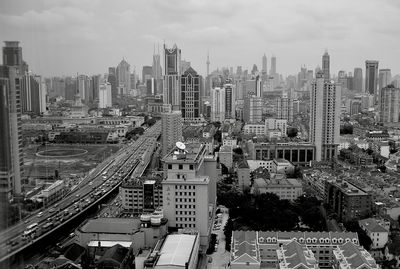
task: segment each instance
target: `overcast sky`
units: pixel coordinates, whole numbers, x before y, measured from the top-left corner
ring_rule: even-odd
[[[23,49],[23,56],[34,73],[46,76],[59,75],[73,75],[77,73],[100,74],[107,72],[109,66],[116,66],[123,56],[141,76],[142,65],[152,65],[153,43],[160,43],[161,48],[164,40],[169,47],[175,43],[182,49],[182,58],[192,62],[192,67],[201,74],[205,75],[207,50],[210,50],[211,70],[224,66],[239,66],[251,70],[254,63],[261,69],[261,58],[264,53],[268,56],[268,69],[271,55],[277,56],[277,71],[285,75],[298,73],[302,64],[311,69],[321,64],[321,56],[326,48],[331,56],[331,69],[335,74],[339,70],[353,71],[354,66],[365,68],[365,59],[379,60],[379,68],[392,68],[392,75],[400,73],[400,0],[278,0],[203,0],[134,0],[0,0],[0,36],[2,40],[19,40]]]

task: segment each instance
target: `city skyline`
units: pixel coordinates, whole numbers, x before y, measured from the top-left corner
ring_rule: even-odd
[[[277,59],[277,72],[285,75],[296,74],[303,64],[312,69],[320,65],[320,53],[327,49],[331,57],[331,74],[335,74],[340,70],[352,71],[356,67],[364,68],[365,60],[378,60],[381,68],[391,68],[393,76],[400,73],[400,65],[393,56],[400,54],[400,49],[396,46],[398,33],[395,27],[399,22],[400,5],[395,1],[352,1],[343,5],[338,3],[303,1],[301,6],[290,0],[277,3],[265,3],[261,1],[219,3],[190,1],[180,3],[173,1],[124,2],[120,5],[99,1],[49,1],[44,0],[33,3],[22,1],[7,1],[0,3],[0,32],[4,40],[18,40],[24,48],[24,57],[34,72],[46,76],[72,75],[77,73],[94,74],[104,74],[109,66],[115,65],[124,57],[131,67],[139,75],[143,65],[151,65],[154,45],[164,43],[171,48],[175,42],[182,51],[182,59],[192,62],[192,67],[202,75],[206,74],[208,50],[210,55],[210,71],[226,66],[231,67],[241,66],[249,71],[255,63],[261,71],[262,55],[267,54],[269,69],[271,56],[275,55]]]

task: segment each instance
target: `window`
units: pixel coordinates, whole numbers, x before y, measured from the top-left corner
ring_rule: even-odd
[[[183,169],[183,165],[179,164],[179,168],[178,166],[179,170],[181,170]]]
[[[189,166],[190,171],[191,170],[195,169],[194,168],[194,167],[191,163]]]
[[[172,164],[168,164],[168,169],[172,169]]]

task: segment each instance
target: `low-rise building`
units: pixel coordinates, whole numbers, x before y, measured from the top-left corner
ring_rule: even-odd
[[[232,146],[227,146],[227,145],[225,146],[221,146],[220,150],[218,154],[220,163],[225,165],[228,169],[233,167],[233,155]]]
[[[371,249],[373,250],[380,249],[384,248],[388,241],[389,232],[390,228],[390,223],[389,221],[385,221],[381,219],[369,218],[365,219],[363,219],[358,221],[359,225],[366,233],[370,238],[372,241]]]
[[[241,269],[245,267],[251,269],[259,269],[261,264],[260,255],[257,244],[257,239],[256,232],[252,231],[235,231],[232,233],[231,254],[231,269]]]
[[[313,252],[305,245],[300,244],[296,241],[292,241],[287,244],[283,244],[277,251],[278,265],[277,269],[294,269],[298,268],[309,269],[319,269],[318,263],[315,258]]]
[[[255,194],[272,193],[276,194],[280,199],[284,199],[288,200],[293,201],[303,194],[303,191],[301,183],[295,179],[287,179],[285,175],[281,174],[271,174],[269,179],[262,178],[258,178],[254,179],[253,185]]]
[[[370,269],[377,269],[381,268],[376,264],[376,262],[373,257],[361,246],[359,246],[351,242],[348,242],[344,244],[337,246],[333,251],[334,256],[333,257],[333,269],[357,269],[361,268]]]
[[[242,191],[246,188],[250,187],[251,182],[250,181],[250,169],[246,161],[242,160],[238,165],[237,171],[238,183],[239,187],[243,190]]]

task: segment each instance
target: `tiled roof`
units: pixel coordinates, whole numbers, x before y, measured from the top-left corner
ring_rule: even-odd
[[[280,258],[281,263],[284,263],[288,269],[291,268],[317,268],[317,262],[311,250],[310,250],[304,245],[302,245],[295,241],[291,241],[291,242],[287,244],[282,246],[280,250],[279,250],[282,255]]]
[[[358,237],[356,233],[348,232],[282,232],[262,231],[258,231],[258,244],[268,244],[285,241],[295,240],[302,244],[313,245],[320,245],[343,244],[349,241],[351,241],[358,245]]]
[[[233,237],[232,252],[232,263],[260,263],[260,259],[256,242],[256,231],[234,231],[232,237]]]
[[[374,259],[363,247],[357,246],[350,242],[349,242],[337,247],[334,251],[335,258],[343,267],[351,269],[361,268],[366,269],[375,269],[379,268],[376,263]]]

